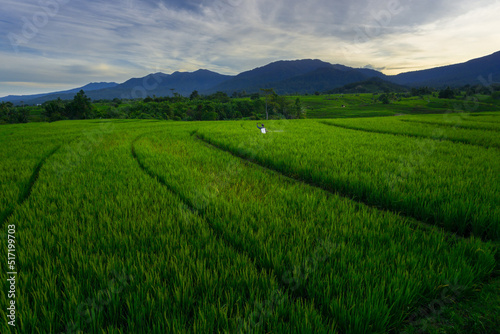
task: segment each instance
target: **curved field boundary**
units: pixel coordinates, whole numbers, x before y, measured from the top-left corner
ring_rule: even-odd
[[[466,121],[471,122],[481,123],[492,124],[492,123],[495,124],[499,124],[500,127],[500,121],[490,120],[479,120],[471,118],[467,118],[469,119],[466,119]]]
[[[209,226],[215,233],[218,239],[220,238],[225,244],[244,256],[252,260],[257,268],[265,270],[272,275],[277,275],[280,271],[279,266],[268,264],[260,259],[259,253],[263,254],[262,251],[253,252],[249,249],[253,243],[251,242],[240,248],[240,243],[236,242],[231,239],[231,233],[224,229],[220,224],[216,217],[210,214],[211,204],[202,205],[201,207],[193,200],[196,196],[192,197],[190,190],[184,191],[184,183],[181,181],[176,183],[176,179],[169,175],[168,168],[175,170],[177,166],[182,169],[182,164],[172,164],[167,163],[170,155],[169,145],[161,146],[161,150],[156,149],[149,150],[150,145],[155,146],[155,141],[150,142],[146,140],[136,144],[137,138],[132,144],[131,151],[134,158],[145,172],[163,185],[174,194],[178,196],[193,212],[206,219]],[[308,188],[310,186],[294,179],[285,176],[281,173],[277,172],[272,169],[266,168],[245,159],[235,156],[239,159],[233,159],[241,165],[252,167],[244,171],[239,170],[241,174],[252,174],[252,169],[258,172],[260,170],[266,179],[265,174],[272,175],[284,183],[291,183]],[[173,154],[172,158],[174,161],[176,156],[183,156],[187,154],[185,150],[194,149],[197,147],[206,147],[216,151],[211,155],[209,151],[204,152],[206,156],[217,156],[221,157],[225,155],[227,159],[232,159],[227,153],[234,155],[229,152],[220,149],[201,140],[198,145],[181,145],[182,150],[172,150]],[[279,282],[279,286],[288,296],[297,297],[304,301],[308,301],[315,296],[315,293],[309,294],[307,289],[294,291],[286,289],[288,286]],[[320,302],[315,298],[317,303],[314,309],[321,315],[331,318],[333,313],[329,313],[328,303]],[[442,240],[446,240],[452,245],[457,239],[447,234],[442,233]],[[195,189],[200,182],[186,185],[186,189]],[[331,196],[329,192],[322,192],[324,197]],[[153,157],[159,153],[162,157],[157,160]],[[252,187],[253,180],[250,180],[249,187]],[[434,232],[440,229],[433,227]],[[426,231],[422,234],[433,234]],[[202,172],[210,173],[209,169]],[[203,180],[203,177],[197,179],[198,181]],[[414,226],[420,227],[417,222]],[[258,244],[254,245],[259,249]],[[196,161],[201,164],[201,160]],[[272,178],[268,176],[268,181]],[[180,158],[179,162],[184,160]],[[213,205],[217,207],[218,203]]]
[[[396,213],[403,217],[407,217],[412,218],[429,226],[433,226],[451,234],[468,238],[474,234],[477,238],[478,233],[473,234],[473,229],[468,227],[462,231],[456,231],[454,227],[448,228],[441,223],[441,218],[431,215],[403,207],[387,202],[380,204],[369,199],[362,195],[359,195],[349,187],[343,187],[344,183],[328,183],[316,182],[310,175],[302,173],[295,174],[295,170],[289,170],[276,164],[272,157],[261,158],[257,157],[251,157],[247,156],[245,151],[239,151],[234,147],[225,145],[214,140],[209,137],[208,138],[203,134],[198,134],[198,138],[217,148],[230,153],[238,157],[259,165],[265,168],[269,168],[279,173],[296,180],[321,189],[331,193],[345,197],[364,204],[370,207],[385,211]],[[484,240],[495,240],[499,237],[495,234],[490,237],[485,233],[480,237]]]
[[[133,158],[138,164],[141,169],[150,177],[160,184],[168,189],[172,193],[176,195],[186,206],[191,212],[200,216],[205,217],[204,211],[201,209],[196,207],[192,201],[188,198],[184,196],[180,193],[173,187],[161,176],[156,174],[143,163],[137,155],[135,147],[135,143],[140,139],[150,134],[150,133],[147,134],[143,134],[137,137],[132,141],[131,148],[131,153]],[[223,231],[219,229],[213,224],[209,220],[209,226],[219,238],[221,238],[225,243],[230,245],[230,241],[223,237],[225,236]],[[234,249],[241,254],[241,251],[235,247],[231,246]],[[262,270],[263,268],[259,267],[255,262],[257,269]]]
[[[483,130],[487,131],[500,132],[500,127],[499,129],[489,128],[477,126],[458,124],[451,124],[439,122],[426,121],[414,120],[402,119],[399,121],[406,122],[415,123],[428,124],[436,126],[454,127],[459,128],[477,130]]]
[[[221,147],[213,143],[198,135],[196,135],[196,139],[200,140],[213,149],[222,151],[230,154],[271,174],[278,174],[292,182],[299,182],[328,193],[340,196],[364,205],[370,208],[398,215],[405,218],[412,218],[410,219],[416,222],[411,224],[417,229],[424,231],[440,230],[451,238],[462,239],[465,237],[445,229],[437,225],[430,224],[422,221],[415,217],[407,214],[404,212],[391,210],[390,208],[378,206],[371,203],[351,194],[344,192],[336,191],[322,185],[306,180],[305,180],[294,174],[287,174],[278,169],[276,169],[265,166],[254,160],[243,157],[223,147]]]
[[[190,211],[206,220],[210,228],[221,241],[228,247],[245,256],[253,263],[257,270],[269,273],[275,273],[275,269],[271,266],[265,265],[256,257],[252,256],[238,245],[231,241],[223,230],[211,221],[211,220],[206,214],[202,207],[198,207],[187,197],[182,194],[168,183],[162,176],[155,173],[146,166],[140,159],[137,154],[135,147],[135,143],[141,138],[150,134],[150,133],[140,135],[133,140],[131,146],[131,154],[133,158],[138,164],[141,169],[149,176],[160,184],[168,189],[172,193],[178,197],[187,207]],[[298,291],[293,291],[290,287],[280,280],[277,280],[278,285],[283,292],[289,295],[290,299],[294,299],[298,298],[304,300],[311,301],[308,296],[303,294]],[[319,309],[315,307],[316,311],[323,316],[327,316],[323,308]]]
[[[35,166],[32,173],[26,186],[20,194],[16,204],[12,207],[6,209],[2,214],[0,218],[0,226],[2,226],[10,217],[18,206],[21,206],[30,196],[33,188],[39,176],[40,171],[44,164],[46,160],[56,153],[63,145],[58,145],[44,156]]]
[[[439,141],[447,141],[469,145],[478,146],[486,148],[494,147],[496,148],[500,148],[500,146],[496,145],[489,146],[473,143],[466,139],[446,138],[441,138],[430,136],[415,134],[396,132],[369,129],[353,126],[342,125],[328,122],[329,121],[320,121],[318,122],[328,126],[332,126],[344,129],[366,132],[371,133],[375,133],[387,135],[401,136],[408,137],[428,139]]]

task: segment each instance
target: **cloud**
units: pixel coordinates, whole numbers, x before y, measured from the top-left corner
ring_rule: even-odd
[[[461,61],[491,53],[500,49],[494,36],[500,27],[494,14],[500,12],[499,1],[481,0],[474,2],[462,0],[352,0],[312,0],[307,2],[295,0],[188,0],[183,1],[161,0],[126,0],[113,2],[101,0],[76,1],[66,0],[27,0],[22,2],[3,0],[0,16],[0,70],[0,82],[8,82],[20,92],[23,82],[60,85],[87,83],[91,81],[124,81],[131,77],[160,71],[168,73],[178,70],[192,71],[205,68],[225,74],[233,74],[282,59],[318,58],[329,62],[361,67],[367,64],[392,75],[402,69],[417,69]],[[4,84],[0,88],[0,97],[7,91]]]
[[[365,65],[363,68],[368,69],[370,69],[378,71],[382,71],[386,68],[384,67],[375,67],[372,65],[370,64]]]

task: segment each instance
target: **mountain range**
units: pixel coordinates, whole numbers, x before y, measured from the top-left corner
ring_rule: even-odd
[[[170,96],[176,93],[188,97],[195,89],[201,94],[209,94],[221,91],[230,94],[237,92],[253,93],[259,92],[261,88],[273,88],[279,94],[300,94],[331,91],[344,87],[349,88],[368,83],[370,87],[382,86],[397,90],[403,90],[407,87],[417,87],[426,86],[435,88],[456,87],[468,84],[473,85],[489,84],[495,82],[500,82],[500,51],[490,55],[463,63],[424,70],[404,73],[393,76],[388,76],[376,70],[365,68],[356,68],[309,59],[288,61],[279,61],[241,73],[235,76],[224,75],[203,69],[194,72],[154,73],[141,78],[132,78],[120,84],[112,82],[91,83],[85,86],[65,91],[44,94],[2,97],[0,101],[9,101],[14,103],[37,104],[59,98],[65,100],[72,99],[75,93],[82,89],[92,100],[119,98],[123,99],[142,98],[149,96]]]

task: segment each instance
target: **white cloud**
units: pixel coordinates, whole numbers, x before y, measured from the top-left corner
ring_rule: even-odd
[[[500,27],[495,14],[500,12],[499,0],[481,0],[476,2],[443,0],[374,0],[350,1],[312,0],[307,2],[295,0],[203,0],[199,1],[131,0],[116,2],[91,0],[79,2],[66,0],[46,0],[60,3],[59,7],[52,7],[54,15],[47,15],[47,22],[40,21],[35,33],[18,46],[19,52],[15,53],[8,36],[14,34],[22,37],[27,21],[34,24],[34,17],[43,10],[38,1],[32,0],[20,3],[10,0],[3,0],[0,16],[0,29],[5,32],[0,42],[0,97],[13,91],[5,88],[6,82],[21,93],[26,82],[57,86],[73,84],[77,86],[93,81],[124,81],[131,77],[136,77],[159,71],[170,73],[177,70],[191,71],[204,68],[226,74],[234,74],[281,59],[317,58],[334,63],[360,67],[370,64],[375,68],[386,68],[385,73],[394,74],[401,71],[425,68],[463,61],[500,50],[494,34]]]

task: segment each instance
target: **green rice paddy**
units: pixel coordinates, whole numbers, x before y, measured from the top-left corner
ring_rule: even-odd
[[[451,122],[442,115],[358,119],[266,121],[267,135],[262,135],[252,121],[210,122],[175,122],[120,120],[69,121],[0,126],[0,220],[2,231],[2,281],[0,333],[47,333],[398,333],[421,316],[422,304],[448,304],[472,292],[497,269],[497,245],[500,235],[500,194],[499,113],[490,113]],[[8,325],[9,286],[8,272],[16,271],[15,327]],[[15,266],[7,267],[8,244],[15,244]]]

